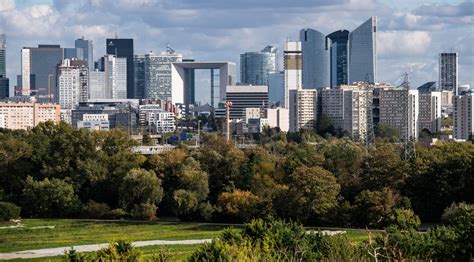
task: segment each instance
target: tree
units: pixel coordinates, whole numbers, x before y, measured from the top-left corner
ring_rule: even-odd
[[[288,188],[281,196],[281,203],[287,203],[280,207],[282,212],[287,216],[304,222],[326,222],[330,219],[328,215],[337,205],[337,197],[340,191],[340,187],[335,178],[330,172],[320,167],[306,167],[302,166],[297,168],[293,173],[289,175],[286,181]]]
[[[382,227],[386,225],[388,220],[394,209],[399,201],[398,195],[388,188],[384,188],[380,191],[375,191],[365,190],[358,194],[355,199],[354,204],[354,212],[353,221],[356,225],[363,226],[377,227]]]
[[[247,221],[254,217],[259,211],[258,205],[260,201],[259,197],[254,195],[248,191],[235,190],[234,192],[224,192],[219,196],[217,204],[220,211],[222,215],[226,221],[230,220],[239,222],[243,221]]]
[[[390,215],[387,220],[386,224],[390,226],[394,226],[402,230],[416,229],[420,226],[421,222],[418,216],[411,209],[407,209],[395,208]]]
[[[398,141],[399,135],[399,133],[397,129],[384,124],[379,123],[374,127],[375,136],[383,138],[386,138],[393,141]]]
[[[50,179],[46,178],[41,181],[36,181],[31,177],[27,177],[25,187],[23,190],[22,199],[22,210],[27,216],[40,217],[63,217],[72,215],[79,209],[80,202],[74,192],[73,186],[65,181],[56,178]]]
[[[135,209],[135,210],[142,205],[153,205],[156,207],[161,202],[163,195],[163,190],[161,186],[161,180],[157,177],[153,171],[147,171],[143,169],[131,169],[128,173],[123,179],[120,189],[120,204],[122,208],[129,212]],[[151,214],[154,215],[154,212]]]

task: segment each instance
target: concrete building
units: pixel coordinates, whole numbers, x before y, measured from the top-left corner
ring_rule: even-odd
[[[419,103],[419,95],[418,90],[408,90],[404,88],[385,88],[379,90],[379,100],[380,106],[379,119],[379,123],[393,128],[397,129],[400,137],[404,141],[418,138],[419,130],[418,125]]]
[[[242,84],[257,85],[268,85],[268,78],[269,74],[274,73],[278,71],[278,56],[277,54],[278,50],[273,46],[267,46],[259,52],[247,52],[240,55],[240,72],[241,76],[240,80]]]
[[[78,121],[77,124],[77,129],[84,128],[91,130],[101,130],[105,131],[109,130],[110,126],[110,124],[108,118],[108,114],[83,114],[82,116],[82,120]]]
[[[286,41],[284,51],[284,70],[285,90],[283,107],[289,108],[290,102],[289,104],[290,96],[290,91],[294,90],[298,90],[302,88],[302,61],[301,46],[301,42],[297,41]]]
[[[271,104],[278,106],[282,106],[284,105],[285,93],[285,75],[283,71],[282,72],[278,72],[269,74],[268,77],[269,99]]]
[[[441,90],[441,108],[443,116],[447,116],[452,114],[453,112],[453,105],[454,93],[453,91],[445,90]]]
[[[289,113],[289,128],[290,132],[297,132],[300,130],[308,129],[311,130],[316,128],[318,101],[318,93],[316,89],[302,89],[298,90],[290,90]]]
[[[121,96],[118,98],[135,98],[136,91],[134,89],[134,46],[133,39],[115,38],[111,39],[106,39],[106,55],[112,55],[117,58],[119,58],[119,61],[125,61],[125,67],[126,73],[119,78],[123,78],[126,82],[126,91],[125,96]]]
[[[439,58],[439,87],[441,90],[445,90],[452,91],[456,96],[458,93],[458,53],[440,53]]]
[[[268,86],[254,86],[240,85],[236,86],[232,85],[228,85],[226,89],[225,101],[232,102],[232,106],[230,109],[230,119],[245,119],[245,110],[248,108],[261,108],[264,112],[268,107]]]
[[[471,92],[466,92],[454,97],[454,109],[453,114],[454,130],[454,140],[472,140],[474,135],[474,92],[470,91]]]
[[[174,113],[165,111],[159,105],[153,104],[149,104],[145,105],[139,105],[139,115],[138,122],[140,126],[147,126],[153,128],[153,131],[157,133],[170,133],[176,131],[176,118]]]
[[[334,87],[345,84],[348,84],[348,41],[349,31],[345,30],[340,30],[332,33],[327,36],[330,42],[329,47],[330,45],[330,87],[334,88]]]
[[[329,87],[330,83],[329,76],[330,76],[329,51],[327,47],[326,38],[325,34],[313,29],[302,29],[300,32],[300,37],[302,56],[302,84],[304,89],[309,89]]]
[[[377,21],[376,17],[372,17],[365,22],[353,31],[349,33],[348,61],[349,66],[348,75],[348,83],[351,84],[358,82],[362,82],[377,83],[377,48],[376,44],[377,26]]]
[[[83,121],[83,115],[88,114],[108,114],[109,127],[110,129],[117,128],[127,129],[131,128],[136,127],[137,123],[138,100],[127,100],[129,99],[117,100],[106,99],[102,100],[90,100],[87,102],[81,103],[72,110],[72,126],[78,128],[78,121]]]
[[[29,130],[37,125],[42,122],[52,121],[57,124],[60,120],[60,106],[57,104],[48,104],[29,102],[25,103],[21,102],[16,103],[12,102],[0,103],[0,114],[2,117],[2,124],[4,128],[15,130],[20,129],[25,130]]]
[[[436,82],[429,82],[419,87],[418,86],[419,98],[419,105],[418,124],[418,128],[420,132],[426,130],[433,134],[440,132],[441,128],[441,101],[442,99],[440,91],[436,91]]]
[[[272,109],[267,109],[267,113],[268,125],[271,128],[277,127],[283,132],[288,132],[289,130],[289,109],[285,108],[270,108]]]
[[[61,64],[57,66],[57,81],[58,97],[61,108],[61,119],[71,125],[71,110],[81,102],[86,102],[88,98],[88,65],[83,61],[65,59]]]
[[[89,73],[90,77],[89,78],[89,99],[105,99],[109,96],[107,95],[106,94],[106,73],[102,71],[95,70],[90,72]]]

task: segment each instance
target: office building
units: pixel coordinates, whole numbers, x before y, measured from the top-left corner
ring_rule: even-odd
[[[240,55],[240,64],[241,82],[242,84],[257,85],[268,85],[268,77],[270,73],[278,72],[278,58],[277,54],[278,50],[273,46],[267,46],[259,52],[247,52]]]
[[[248,108],[259,108],[265,111],[268,107],[268,86],[253,86],[241,85],[235,86],[229,85],[226,89],[226,96],[225,101],[233,102],[230,108],[230,119],[245,119],[245,110]]]
[[[7,77],[6,74],[6,36],[5,34],[1,34],[0,37],[0,77],[4,76],[2,77],[6,78]]]
[[[302,63],[301,46],[301,42],[297,41],[286,41],[284,51],[284,72],[285,90],[283,107],[289,108],[290,91],[294,90],[298,90],[302,88]]]
[[[165,111],[159,105],[153,104],[149,104],[145,105],[139,105],[139,116],[138,121],[139,125],[148,127],[153,129],[153,132],[158,133],[173,133],[176,129],[176,118],[174,113]]]
[[[340,30],[332,33],[327,36],[330,42],[329,46],[330,54],[330,87],[334,88],[334,87],[348,84],[348,43],[349,31],[345,30]]]
[[[70,60],[74,59],[78,60],[82,60],[84,59],[83,54],[83,49],[81,48],[64,48],[64,56],[63,54],[64,59],[70,59]]]
[[[9,97],[9,79],[4,77],[0,76],[0,99],[4,99]]]
[[[318,93],[316,89],[301,89],[297,90],[290,90],[289,113],[289,128],[290,132],[297,132],[301,130],[312,130],[316,128],[318,100]]]
[[[58,45],[38,45],[38,47],[24,47],[21,51],[21,95],[32,95],[36,97],[38,101],[53,101],[58,102],[58,92],[56,82],[56,67],[63,59],[63,49]]]
[[[372,17],[365,22],[353,31],[349,33],[348,62],[349,67],[348,74],[348,83],[351,84],[357,82],[362,82],[377,83],[377,56],[376,37],[377,21],[376,17]]]
[[[440,132],[441,126],[441,101],[442,99],[441,92],[437,90],[436,86],[436,82],[428,82],[419,87],[418,86],[419,98],[419,105],[418,124],[418,128],[420,132],[425,130],[433,134]]]
[[[302,29],[300,32],[300,37],[302,56],[302,84],[304,89],[309,89],[329,87],[330,83],[329,78],[330,71],[329,70],[329,51],[327,47],[325,34],[313,29]]]
[[[444,90],[452,91],[454,95],[457,95],[458,83],[458,53],[440,53],[439,58],[439,89]]]
[[[128,64],[126,58],[120,58],[113,55],[105,55],[104,58],[104,68],[106,79],[105,86],[105,90],[106,98],[115,99],[127,99],[127,83],[128,85],[127,76],[128,69],[127,68]]]
[[[141,99],[145,98],[145,55],[134,55],[134,88],[136,93],[135,94],[135,98]]]
[[[118,58],[125,58],[126,64],[126,72],[125,76],[126,84],[126,98],[135,98],[136,93],[134,89],[134,48],[133,39],[120,39],[116,38],[114,39],[106,39],[106,54],[113,55]]]
[[[105,92],[106,90],[106,76],[105,72],[96,70],[89,72],[89,99],[105,99],[108,97]]]
[[[82,60],[87,62],[89,70],[89,71],[93,71],[94,69],[93,50],[93,44],[92,40],[88,40],[83,37],[82,38],[75,40],[75,49],[79,50],[79,48],[82,52]]]
[[[37,125],[42,122],[52,121],[55,123],[59,123],[60,119],[60,106],[57,104],[47,104],[31,102],[0,102],[0,114],[2,121],[0,125],[4,128],[15,130],[21,129],[22,130],[29,130]]]
[[[91,100],[88,102],[81,103],[72,110],[72,126],[78,128],[78,121],[83,121],[85,114],[104,114],[108,115],[109,127],[110,129],[117,128],[121,128],[126,130],[135,127],[137,123],[137,114],[138,100],[134,101],[125,99],[121,100],[106,99],[102,100]]]
[[[57,66],[57,86],[59,97],[58,97],[61,110],[61,119],[71,125],[71,110],[80,102],[86,102],[88,99],[88,65],[84,61],[64,59],[61,65]]]
[[[419,95],[418,90],[408,90],[404,88],[381,88],[379,91],[379,123],[395,129],[397,130],[400,138],[405,141],[418,138],[419,130],[418,126],[419,104]]]
[[[453,132],[454,130],[454,140],[472,140],[474,136],[474,92],[469,91],[460,94],[454,97],[453,123],[454,125]]]
[[[285,92],[285,74],[282,70],[282,72],[269,73],[268,77],[269,99],[271,104],[278,106],[283,106],[284,104]]]
[[[268,125],[271,128],[278,128],[283,132],[288,132],[289,130],[289,109],[285,108],[277,107],[279,108],[275,108],[267,109],[267,113]]]
[[[110,124],[108,118],[108,114],[83,114],[82,116],[82,120],[78,121],[77,123],[77,127],[78,129],[83,128],[90,130],[102,130],[106,131],[110,129]]]

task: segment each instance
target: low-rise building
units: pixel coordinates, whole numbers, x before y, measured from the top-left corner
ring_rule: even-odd
[[[0,104],[0,115],[2,115],[2,124],[3,128],[15,130],[20,129],[25,130],[29,130],[37,125],[42,122],[52,121],[55,123],[59,123],[60,119],[60,106],[56,104],[38,103],[32,102],[5,102]]]
[[[110,124],[108,118],[108,114],[85,114],[82,116],[82,120],[77,122],[77,128],[85,128],[91,130],[109,130],[110,126]]]

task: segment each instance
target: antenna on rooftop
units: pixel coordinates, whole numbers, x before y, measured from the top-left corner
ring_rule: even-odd
[[[176,51],[172,48],[171,47],[169,43],[167,43],[166,46],[166,52],[170,54],[174,54]]]

